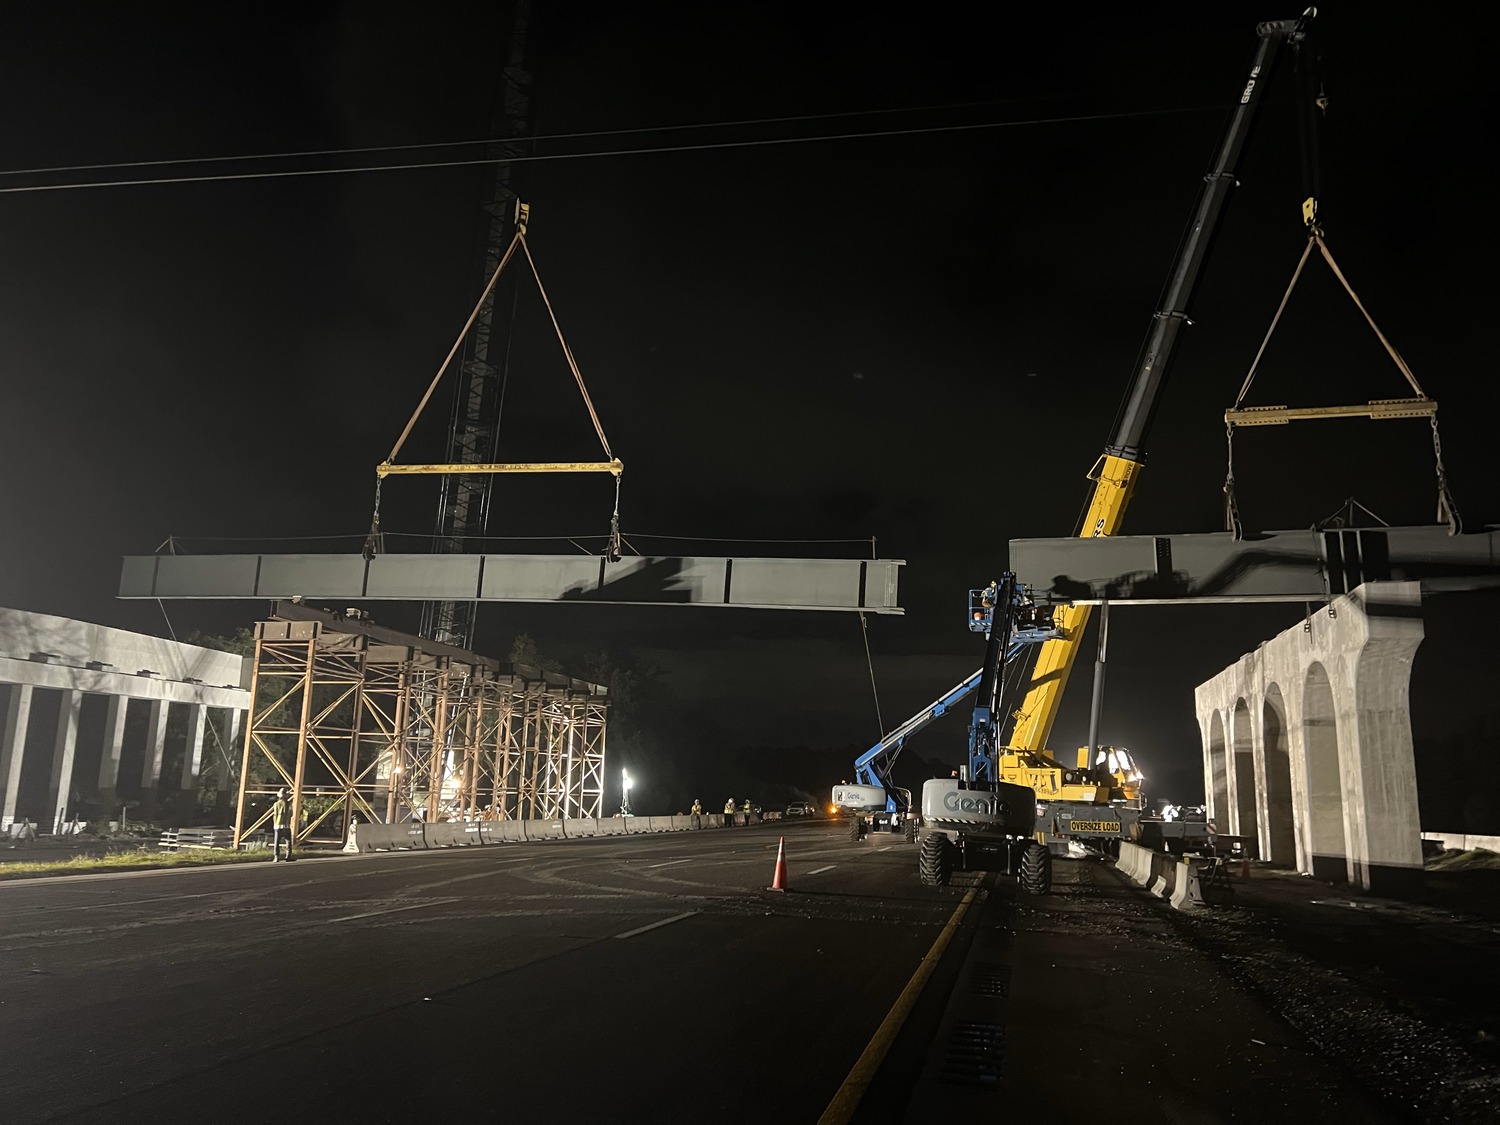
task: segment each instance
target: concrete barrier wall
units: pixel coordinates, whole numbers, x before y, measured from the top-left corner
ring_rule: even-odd
[[[724,814],[703,814],[696,818],[690,816],[647,816],[517,821],[513,820],[470,823],[438,823],[402,822],[394,824],[359,823],[354,836],[358,852],[375,852],[499,844],[540,840],[661,833],[694,830],[696,819],[698,828],[722,828],[726,819],[739,824],[745,824],[743,813],[728,819]]]
[[[356,843],[360,852],[422,849],[427,847],[424,826],[418,823],[402,822],[394,824],[374,824],[360,823],[355,830]]]
[[[1117,868],[1137,885],[1145,886],[1149,882],[1151,857],[1150,850],[1128,842],[1121,842],[1117,862]]]
[[[1177,886],[1179,874],[1179,862],[1169,853],[1157,851],[1122,841],[1116,863],[1117,869],[1138,885],[1149,889],[1158,896],[1169,897]]]
[[[1198,873],[1191,860],[1183,859],[1177,865],[1175,884],[1170,899],[1171,905],[1177,910],[1190,910],[1204,903]]]
[[[1200,866],[1214,861],[1197,858],[1177,858],[1168,853],[1150,850],[1127,842],[1121,844],[1116,868],[1137,885],[1147,889],[1156,896],[1167,899],[1175,909],[1191,910],[1205,904],[1204,873]]]

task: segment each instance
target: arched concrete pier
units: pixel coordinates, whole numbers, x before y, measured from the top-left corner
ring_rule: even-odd
[[[1408,692],[1414,656],[1423,636],[1419,583],[1381,582],[1362,585],[1254,650],[1195,690],[1209,815],[1221,833],[1256,838],[1262,858],[1322,878],[1344,880],[1368,890],[1398,890],[1412,882],[1423,866]]]

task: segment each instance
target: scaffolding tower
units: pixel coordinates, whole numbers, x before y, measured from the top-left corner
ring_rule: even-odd
[[[346,616],[280,601],[269,619],[256,624],[251,684],[252,704],[242,752],[234,844],[239,848],[266,829],[277,789],[289,791],[293,844],[342,842],[351,824],[497,819],[598,818],[602,807],[609,700],[607,687],[523,665],[504,664],[468,651],[374,625],[352,610]]]

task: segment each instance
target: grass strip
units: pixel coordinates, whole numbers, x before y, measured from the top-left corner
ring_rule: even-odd
[[[73,856],[66,859],[10,862],[0,864],[0,881],[119,870],[176,868],[234,863],[267,861],[271,858],[269,850],[237,851],[215,849],[169,852],[134,851],[113,853],[101,856]]]

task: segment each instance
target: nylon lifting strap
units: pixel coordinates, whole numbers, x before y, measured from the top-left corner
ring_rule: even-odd
[[[1318,227],[1312,225],[1307,243],[1237,396],[1233,411],[1241,411],[1259,365],[1315,246],[1417,397],[1433,407],[1427,412],[1431,426],[1437,483],[1437,522],[1448,524],[1450,536],[1459,534],[1462,524],[1449,487],[1443,462],[1436,411],[1405,360],[1380,329],[1337,264]],[[1225,497],[1225,526],[1237,540],[1243,537],[1243,528],[1234,491],[1233,444],[1235,424],[1230,420],[1226,424],[1227,472],[1223,490]]]
[[[381,487],[385,473],[395,471],[394,461],[471,330],[518,245],[526,258],[568,366],[576,382],[607,461],[601,464],[571,463],[526,466],[520,465],[426,466],[415,467],[418,471],[489,472],[517,470],[550,471],[601,470],[611,472],[615,477],[614,505],[606,554],[611,561],[619,561],[623,546],[619,514],[622,468],[612,451],[578,365],[564,336],[525,238],[525,217],[519,220],[516,232],[450,350],[438,369],[383,465],[377,471],[371,529],[362,553],[368,561],[385,548],[380,527]]]

